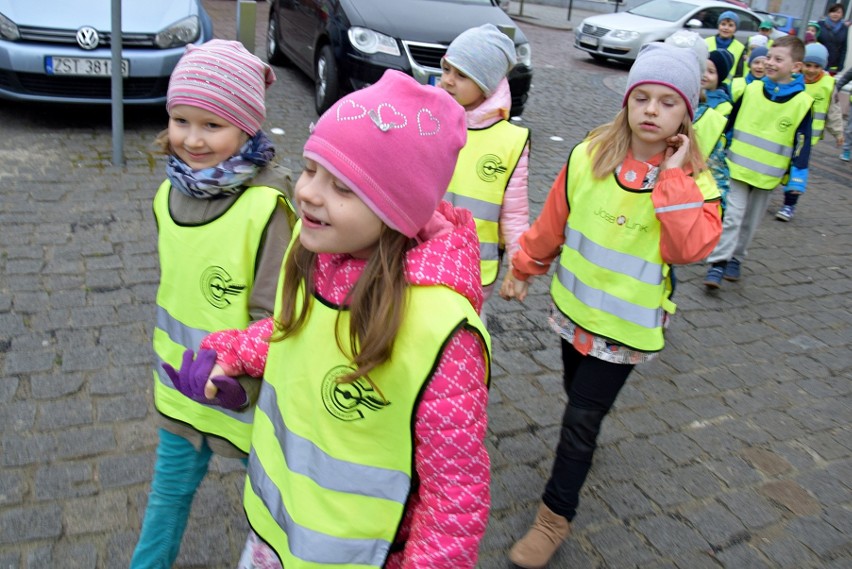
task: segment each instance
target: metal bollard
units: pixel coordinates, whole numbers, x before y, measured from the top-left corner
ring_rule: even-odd
[[[255,44],[257,11],[256,0],[238,0],[237,9],[237,17],[236,21],[237,27],[237,40],[240,41],[249,52],[254,53],[255,49]]]

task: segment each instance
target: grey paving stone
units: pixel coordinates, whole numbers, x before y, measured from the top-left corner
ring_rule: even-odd
[[[57,539],[62,533],[62,526],[59,507],[55,505],[36,506],[32,505],[23,508],[19,507],[4,509],[0,514],[0,545],[6,545],[16,543],[20,544],[42,539]]]
[[[657,515],[635,521],[635,527],[657,550],[665,552],[670,555],[675,555],[697,550],[706,550],[708,546],[707,542],[693,529],[682,520],[663,515]]]
[[[95,494],[98,490],[98,485],[95,479],[93,469],[90,464],[82,462],[65,462],[38,468],[34,482],[34,497],[40,501],[50,501],[60,499],[81,497]]]

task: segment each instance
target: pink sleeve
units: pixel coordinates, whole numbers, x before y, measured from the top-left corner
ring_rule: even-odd
[[[224,330],[212,333],[203,339],[200,345],[200,349],[214,349],[217,353],[217,362],[224,370],[227,375],[234,377],[242,375],[247,375],[257,378],[263,377],[269,345],[267,341],[274,329],[273,319],[270,317],[257,321],[244,330]]]
[[[479,544],[485,533],[490,507],[490,462],[484,443],[486,433],[488,393],[485,381],[486,367],[482,345],[478,336],[468,330],[461,330],[455,334],[444,351],[435,374],[426,389],[417,413],[415,427],[415,468],[420,481],[417,497],[409,503],[411,524],[402,564],[405,569],[471,569],[476,566]]]
[[[509,260],[513,257],[519,248],[518,241],[520,237],[529,227],[528,176],[529,144],[527,144],[517,164],[504,194],[500,217],[500,227]]]
[[[679,167],[661,171],[652,193],[652,200],[656,215],[661,224],[660,248],[662,257],[665,262],[673,264],[687,264],[699,261],[711,253],[720,239],[722,227],[718,200],[707,201],[693,178],[688,176]]]

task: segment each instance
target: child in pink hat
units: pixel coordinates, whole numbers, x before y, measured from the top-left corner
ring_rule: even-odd
[[[344,97],[320,117],[304,147],[305,168],[296,184],[295,197],[301,216],[282,269],[275,315],[249,327],[210,334],[200,346],[217,350],[216,368],[189,362],[179,373],[187,378],[207,378],[208,397],[218,397],[217,378],[245,373],[264,378],[255,418],[244,505],[252,530],[238,566],[246,569],[319,566],[475,568],[489,513],[489,462],[485,442],[490,339],[478,315],[483,301],[476,230],[471,213],[441,201],[466,138],[464,111],[449,94],[396,71],[387,71],[378,83]]]
[[[273,313],[275,288],[264,284],[276,281],[296,212],[285,194],[293,194],[290,173],[272,162],[276,150],[260,127],[265,117],[265,90],[275,79],[271,68],[235,41],[213,40],[203,45],[190,45],[172,73],[167,95],[168,127],[157,139],[167,156],[166,178],[155,195],[153,207],[157,224],[160,276],[157,298],[158,311],[153,342],[158,364],[154,372],[154,400],[158,411],[159,441],[152,483],[141,531],[130,565],[132,569],[171,567],[177,557],[195,492],[206,474],[212,453],[246,460],[259,382],[253,378],[225,381],[213,406],[197,385],[182,380],[173,370],[184,361],[190,361],[205,333],[246,324]],[[200,359],[213,365],[216,353],[210,352]]]

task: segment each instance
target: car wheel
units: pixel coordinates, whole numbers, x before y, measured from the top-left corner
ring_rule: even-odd
[[[281,66],[287,65],[289,61],[278,45],[278,28],[277,19],[278,15],[274,12],[270,12],[269,20],[267,30],[266,43],[267,61],[271,64]]]
[[[317,113],[321,115],[339,98],[340,93],[335,59],[330,45],[325,45],[321,49],[317,58],[315,66],[315,104]]]

